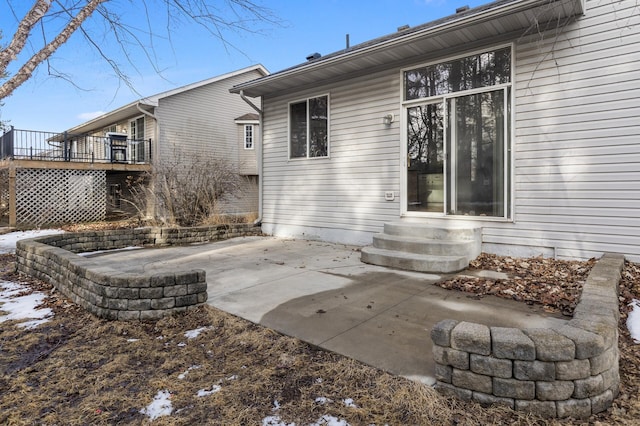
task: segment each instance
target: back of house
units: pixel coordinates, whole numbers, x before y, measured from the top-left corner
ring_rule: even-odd
[[[554,256],[560,258],[589,258],[607,252],[622,252],[630,259],[640,261],[640,11],[635,0],[501,0],[412,28],[399,28],[398,32],[327,55],[313,55],[300,65],[234,87],[231,91],[262,99],[262,226],[265,233],[363,245],[413,243],[421,236],[433,240],[441,237],[424,228],[471,229],[481,243],[467,252],[467,258],[481,250],[497,254]]]

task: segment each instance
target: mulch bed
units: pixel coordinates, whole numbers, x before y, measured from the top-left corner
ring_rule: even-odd
[[[571,316],[575,308],[583,285],[596,260],[580,261],[557,260],[539,257],[523,259],[488,254],[484,253],[470,263],[469,270],[480,270],[502,272],[509,277],[505,279],[497,279],[460,276],[436,284],[444,288],[472,293],[479,297],[491,295],[532,304],[541,304],[545,310],[552,312],[560,312],[564,315]]]

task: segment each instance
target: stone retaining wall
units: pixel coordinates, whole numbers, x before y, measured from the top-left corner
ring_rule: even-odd
[[[481,324],[444,320],[435,325],[431,333],[436,370],[436,387],[441,393],[485,404],[503,404],[513,409],[531,412],[546,417],[564,417],[585,418],[607,409],[619,392],[618,322],[619,318],[618,285],[624,261],[623,255],[605,254],[594,266],[584,286],[572,320],[560,328],[546,329],[525,329],[490,327]]]
[[[17,270],[52,284],[60,292],[98,317],[121,320],[152,320],[202,304],[208,299],[205,270],[177,271],[172,273],[142,274],[123,273],[94,259],[80,256],[75,253],[117,249],[135,246],[155,246],[178,245],[207,242],[242,236],[261,235],[260,227],[242,224],[189,228],[147,228],[59,234],[18,241],[16,246]]]

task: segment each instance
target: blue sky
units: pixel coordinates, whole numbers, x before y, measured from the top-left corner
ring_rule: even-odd
[[[13,95],[3,100],[5,105],[0,108],[0,119],[20,129],[52,131],[63,131],[102,113],[115,109],[134,100],[259,63],[273,72],[304,62],[307,55],[316,52],[326,54],[345,48],[345,35],[350,34],[351,46],[393,32],[401,25],[415,26],[454,13],[456,8],[466,5],[473,7],[489,2],[479,0],[326,0],[321,1],[285,0],[255,0],[269,9],[281,21],[280,25],[261,23],[259,33],[229,32],[223,36],[235,47],[228,47],[196,25],[182,25],[171,32],[172,44],[156,40],[155,62],[161,70],[160,74],[143,57],[141,51],[131,50],[131,55],[137,65],[135,69],[122,58],[117,58],[133,83],[136,93],[121,82],[107,64],[88,45],[78,32],[52,57],[51,64],[75,83],[49,76],[45,65],[38,68],[32,79],[17,89]],[[17,24],[9,10],[7,0],[0,0],[0,28],[4,34],[3,43],[7,43]],[[129,11],[122,16],[132,25],[145,16],[141,11]],[[135,2],[115,2],[117,7],[130,9]],[[161,21],[164,17],[152,11],[149,19]],[[110,48],[108,39],[98,38],[105,49]],[[13,2],[18,7],[27,7],[31,1]],[[88,23],[88,30],[101,30],[97,24]]]

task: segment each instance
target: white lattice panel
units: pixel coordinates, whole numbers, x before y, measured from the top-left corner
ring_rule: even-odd
[[[38,225],[60,223],[72,223],[101,220],[105,218],[106,202],[106,172],[93,170],[60,170],[38,169],[18,169],[16,175],[16,215],[18,224]]]

